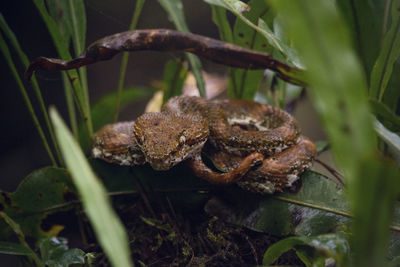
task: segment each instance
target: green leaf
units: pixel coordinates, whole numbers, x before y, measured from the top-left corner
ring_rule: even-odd
[[[371,74],[370,89],[370,96],[379,100],[382,100],[384,94],[390,78],[392,74],[393,66],[400,54],[400,14],[399,10],[400,4],[400,0],[393,0],[391,7],[391,17],[392,21],[391,26],[389,30],[385,36],[379,55],[374,66]]]
[[[316,150],[317,148],[317,153],[318,155],[326,151],[330,148],[330,146],[329,142],[325,141],[317,141],[319,142],[315,142]]]
[[[396,155],[397,161],[399,165],[400,163],[400,137],[396,134],[387,129],[387,128],[377,120],[374,121],[375,130],[385,143],[389,145],[389,147],[394,155]]]
[[[213,5],[211,5],[212,13],[212,18],[213,22],[217,25],[220,37],[221,40],[227,42],[231,43],[233,42],[233,38],[232,31],[229,21],[226,14],[226,10],[223,8],[219,6]]]
[[[49,145],[46,138],[37,116],[33,108],[32,103],[27,92],[15,65],[10,52],[6,43],[1,33],[0,34],[0,49],[12,73],[24,100],[25,104],[27,107],[33,121],[35,127],[40,137],[48,155],[54,167],[58,165],[57,164]],[[0,13],[0,22],[2,17]],[[1,24],[4,26],[4,23]]]
[[[113,121],[113,113],[109,110],[114,110],[115,102],[118,96],[118,92],[113,91],[101,97],[95,103],[92,107],[91,114],[93,125],[95,132],[105,125]],[[140,101],[150,96],[153,91],[149,88],[133,87],[128,87],[123,90],[121,96],[120,110],[122,110],[128,106],[138,101]],[[85,138],[85,130],[82,124],[79,130],[79,141],[84,152],[87,153],[90,151],[91,140]],[[133,116],[131,119],[132,120],[136,119]]]
[[[32,251],[30,249],[23,245],[17,243],[5,242],[0,241],[0,253],[4,254],[17,255],[31,255],[32,253]]]
[[[49,15],[51,16],[56,23],[58,27],[62,37],[63,37],[66,44],[70,44],[71,41],[72,29],[71,21],[69,19],[66,13],[67,13],[68,5],[69,4],[67,1],[57,0],[46,0],[46,7],[47,5]]]
[[[258,32],[264,35],[269,35],[270,40],[273,41],[271,45],[280,51],[282,51],[282,49],[279,44],[279,42],[274,38],[276,37],[272,36],[246,18],[242,13],[242,12],[247,11],[251,10],[250,9],[248,5],[240,1],[236,0],[202,0],[205,2],[209,4],[220,6],[230,11],[234,14],[241,20],[249,26]]]
[[[377,1],[353,0],[352,1],[344,0],[337,0],[336,2],[341,11],[350,31],[355,50],[359,55],[361,62],[368,77],[369,77],[373,66],[379,53],[382,33],[382,21],[383,14],[380,13]],[[379,1],[380,2],[386,2],[384,1]]]
[[[112,110],[117,96],[117,92],[110,92],[101,97],[95,103],[92,108],[91,114],[93,121],[94,129],[97,130],[101,127],[108,123],[112,122],[113,114],[109,111]],[[140,101],[150,96],[153,92],[153,90],[149,88],[137,87],[128,87],[123,90],[121,97],[121,109],[123,109],[135,102]],[[136,118],[132,118],[133,121]]]
[[[12,46],[16,52],[20,60],[25,68],[29,68],[28,67],[30,63],[27,56],[23,51],[16,36],[8,25],[4,18],[0,12],[0,27],[1,29],[9,40]],[[57,144],[55,139],[54,132],[50,124],[49,118],[43,98],[38,84],[35,75],[32,78],[32,86],[35,92],[37,98],[39,102],[39,106],[42,112],[48,130],[53,144],[56,151],[57,157],[61,165],[62,165],[61,159],[61,155]]]
[[[250,9],[250,7],[245,3],[241,1],[237,0],[203,0],[206,2],[210,4],[220,6],[232,11],[233,12],[241,13],[245,11],[249,11]]]
[[[109,259],[113,266],[132,266],[127,234],[122,224],[114,210],[113,210],[106,191],[101,183],[95,175],[89,165],[83,153],[55,109],[51,107],[50,112],[50,116],[54,125],[57,139],[60,145],[61,151],[74,182],[80,194],[81,200],[86,213],[94,229],[97,238],[105,253]]]
[[[11,193],[4,193],[0,199],[0,203],[3,207],[5,212],[19,224],[23,232],[26,235],[37,238],[49,235],[55,235],[61,230],[60,226],[52,226],[43,230],[41,223],[43,219],[48,215],[60,209],[62,205],[76,198],[74,189],[67,172],[63,169],[51,167],[41,169],[37,170],[28,175],[19,185],[15,192]],[[10,233],[8,228],[3,226],[0,221],[0,238],[7,238]]]
[[[271,46],[275,41],[279,43],[279,45],[282,49],[281,54],[281,56],[286,62],[291,63],[297,66],[302,66],[296,50],[295,50],[280,39],[280,37],[275,34],[269,27],[267,23],[261,18],[258,21],[258,26],[262,29],[264,30],[263,35],[268,41]],[[278,22],[274,21],[274,24],[276,28]],[[271,39],[271,35],[272,36],[276,37],[273,39]],[[265,34],[265,32],[267,33],[269,34]]]
[[[229,96],[236,98],[240,98],[249,100],[253,100],[255,94],[259,88],[263,76],[264,70],[230,69],[230,75],[228,91]],[[234,39],[234,43],[246,48],[263,52],[271,52],[271,48],[268,44],[263,35],[254,29],[250,27],[244,22],[237,17],[234,27],[233,35]],[[272,21],[273,15],[269,6],[264,1],[252,0],[248,4],[251,8],[249,12],[245,12],[243,16],[252,23],[256,24],[258,19],[263,19]]]
[[[344,261],[349,255],[350,250],[349,245],[347,241],[343,236],[336,234],[328,234],[324,235],[314,236],[306,237],[308,236],[291,237],[283,239],[272,245],[268,249],[264,255],[263,262],[264,265],[268,265],[273,263],[275,261],[284,253],[291,249],[295,249],[300,246],[307,246],[315,249],[320,256],[323,256],[324,260],[328,258],[334,258],[336,266],[343,266]],[[319,261],[321,257],[317,257],[317,261]],[[321,265],[325,267],[325,264]]]
[[[162,83],[165,88],[163,96],[163,104],[170,98],[174,96],[182,95],[182,89],[188,72],[184,62],[182,62],[175,60],[169,60],[164,67],[164,71]]]
[[[392,211],[394,195],[396,190],[398,177],[391,164],[378,157],[376,137],[373,129],[366,97],[366,81],[360,64],[353,49],[349,34],[333,1],[303,0],[296,1],[280,0],[270,1],[282,17],[289,35],[302,58],[302,61],[307,69],[306,73],[315,105],[322,119],[336,159],[348,182],[348,188],[351,210],[355,217],[352,226],[352,243],[355,254],[355,266],[378,266],[383,264],[387,245],[388,229]],[[376,212],[371,215],[371,209]]]
[[[170,19],[171,19],[177,29],[184,32],[190,32],[186,24],[183,11],[183,5],[181,0],[158,0],[161,5],[168,14]],[[198,57],[194,55],[189,53],[185,53],[192,71],[196,79],[196,83],[199,91],[200,96],[204,97],[206,96],[205,85],[204,79],[202,73],[202,68],[201,63]]]
[[[42,257],[42,259],[47,266],[52,267],[67,267],[73,264],[85,264],[84,257],[83,257],[85,253],[79,249],[68,249],[68,243],[67,239],[59,237],[52,237],[50,238],[46,238],[39,241],[39,246]]]
[[[342,228],[343,224],[347,223],[348,219],[343,216],[350,216],[347,212],[347,203],[343,189],[334,181],[320,174],[310,171],[306,171],[302,176],[302,186],[298,193],[285,193],[274,196],[258,196],[242,191],[244,190],[228,192],[219,201],[222,206],[214,210],[211,214],[222,218],[229,222],[244,226],[257,231],[260,231],[282,236],[294,234],[307,236],[325,234]]]
[[[377,102],[379,101],[372,99],[369,101],[373,113],[377,116],[385,127],[394,132],[399,132],[400,130],[400,117],[393,113],[388,106],[387,106],[381,102]]]
[[[63,59],[68,60],[72,59],[68,49],[68,45],[62,35],[59,29],[57,24],[54,20],[49,14],[45,4],[43,0],[33,0],[34,3],[47,27],[53,40],[54,44],[59,55]],[[86,86],[82,87],[80,79],[72,79],[72,85],[74,89],[76,97],[76,102],[79,108],[78,109],[80,112],[88,132],[88,136],[91,137],[93,133],[92,121],[89,113],[90,109],[87,88]],[[75,70],[68,70],[67,72],[71,78],[78,78],[78,72]],[[82,84],[86,84],[86,74],[82,75],[82,71],[80,71],[81,76],[80,78],[83,79]]]
[[[123,89],[125,78],[126,71],[128,63],[129,53],[123,53],[122,59],[121,62],[120,72],[117,90],[117,97],[115,102],[114,117],[114,122],[117,122],[119,114],[120,108],[121,97]],[[136,3],[134,12],[129,28],[129,30],[133,30],[135,29],[142,10],[145,0],[138,0]]]
[[[386,104],[393,112],[395,112],[400,104],[399,105],[400,94],[400,90],[397,89],[400,88],[400,60],[398,59],[395,63],[393,67],[393,71],[384,95],[383,100],[382,102]]]

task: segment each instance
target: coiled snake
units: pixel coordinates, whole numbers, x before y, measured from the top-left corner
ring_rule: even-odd
[[[109,162],[125,165],[136,165],[148,163],[156,170],[167,170],[184,160],[196,176],[215,184],[230,184],[236,182],[245,189],[259,193],[272,193],[292,185],[303,171],[310,167],[315,156],[316,152],[314,144],[305,137],[300,135],[300,130],[296,121],[293,117],[284,111],[268,105],[242,100],[207,100],[198,97],[181,96],[170,99],[165,105],[160,113],[146,113],[138,117],[136,121],[111,124],[107,125],[96,134],[94,139],[93,156]],[[204,163],[202,153],[206,155],[220,172],[213,170]]]
[[[267,105],[241,100],[216,100],[210,101],[195,97],[179,96],[168,101],[161,112],[144,114],[135,121],[107,125],[94,136],[93,156],[107,161],[123,165],[136,165],[148,163],[156,170],[166,170],[180,162],[185,161],[197,176],[216,184],[230,184],[236,182],[244,188],[261,193],[272,193],[291,185],[305,169],[309,168],[316,154],[315,145],[301,134],[299,128],[293,117],[281,110]],[[213,61],[234,67],[249,69],[269,69],[275,72],[278,77],[293,84],[305,85],[302,76],[302,70],[288,65],[275,59],[271,55],[247,49],[195,34],[161,29],[154,30],[139,30],[120,33],[108,36],[91,44],[79,57],[68,61],[51,58],[39,57],[31,63],[25,74],[28,80],[36,70],[69,70],[111,58],[122,51],[156,50],[161,51],[183,51],[196,54]],[[202,153],[206,155],[220,172],[212,170],[203,162]]]

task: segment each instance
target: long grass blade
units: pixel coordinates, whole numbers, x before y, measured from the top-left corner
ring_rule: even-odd
[[[74,48],[75,56],[78,56],[83,51],[85,47],[86,33],[86,15],[84,1],[82,0],[69,0],[67,4],[68,5],[67,14],[67,18],[71,23],[72,43]],[[88,88],[86,67],[83,67],[78,70],[83,95],[83,99],[85,106],[85,110],[90,111],[90,105]],[[91,117],[92,116],[88,116],[89,124],[92,125]]]
[[[39,12],[49,31],[52,38],[57,51],[61,58],[70,60],[72,58],[69,52],[67,44],[61,34],[56,23],[49,14],[46,8],[45,4],[43,0],[33,0],[33,1]],[[82,117],[86,127],[89,136],[93,136],[93,128],[90,116],[90,111],[88,108],[86,98],[81,85],[78,78],[78,74],[76,70],[69,70],[68,73],[69,77],[72,77],[72,85],[74,89],[77,101],[76,100],[76,104],[80,107]]]
[[[60,145],[61,151],[66,163],[66,165],[71,174],[73,181],[77,188],[86,213],[94,229],[97,238],[103,249],[113,266],[124,267],[132,266],[133,264],[130,258],[130,253],[128,243],[128,237],[122,224],[114,210],[113,210],[105,189],[92,170],[82,151],[57,112],[54,108],[50,108],[50,116],[54,126],[57,139]]]
[[[36,77],[32,77],[32,85],[35,93],[38,100],[40,109],[42,113],[54,147],[56,152],[57,158],[61,165],[63,165],[61,156],[58,145],[55,139],[53,128],[51,127],[49,117],[45,105]],[[26,69],[30,63],[26,55],[21,48],[20,44],[19,44],[18,40],[13,32],[9,27],[2,14],[0,12],[0,27],[3,32],[10,42],[10,43],[15,50],[20,60]]]
[[[382,100],[384,94],[393,70],[393,66],[395,62],[400,56],[400,14],[399,10],[400,4],[400,0],[394,0],[392,3],[391,11],[392,17],[391,15],[392,21],[391,26],[384,39],[383,43],[382,48],[374,66],[371,75],[371,81],[370,96],[376,98],[380,101]]]
[[[28,109],[34,123],[35,127],[38,132],[41,139],[51,161],[54,166],[57,166],[57,164],[53,154],[48,143],[42,128],[37,117],[25,88],[13,62],[10,52],[6,43],[1,33],[0,35],[0,48],[13,75],[16,81],[22,95],[25,103]]]
[[[114,110],[114,122],[117,122],[119,114],[121,98],[126,72],[128,61],[129,55],[130,54],[126,52],[124,53],[123,53],[120,70],[120,74],[119,79],[117,91],[117,97]],[[131,23],[130,22],[129,30],[133,30],[135,29],[143,7],[145,0],[137,0],[134,12]]]
[[[183,6],[181,0],[158,0],[161,5],[169,15],[175,26],[179,31],[190,32],[188,27],[186,24],[183,11]],[[201,63],[198,57],[192,54],[186,53],[187,58],[192,72],[196,79],[196,83],[199,91],[200,96],[205,97],[206,95],[205,84],[204,79],[202,73],[202,68]]]
[[[76,111],[74,105],[73,93],[73,89],[66,73],[62,72],[62,78],[64,90],[65,92],[66,102],[68,109],[69,120],[72,131],[75,137],[78,137],[78,124],[76,118]]]

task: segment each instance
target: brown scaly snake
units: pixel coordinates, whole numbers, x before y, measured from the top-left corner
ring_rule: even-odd
[[[315,156],[316,152],[314,144],[302,135],[294,118],[287,113],[279,109],[268,105],[242,100],[206,100],[198,97],[180,96],[171,99],[165,104],[161,112],[143,114],[135,122],[126,122],[107,125],[96,134],[94,140],[93,156],[114,163],[122,165],[135,165],[149,163],[155,170],[166,170],[183,161],[187,164],[196,176],[215,184],[230,184],[237,182],[239,186],[248,190],[259,193],[272,193],[291,186],[299,177],[302,172],[310,167]],[[210,159],[216,168],[222,172],[214,171],[203,162],[202,151]]]
[[[166,170],[180,162],[185,161],[197,176],[216,184],[230,184],[236,182],[243,188],[260,193],[273,193],[291,185],[305,169],[309,168],[316,154],[315,145],[302,135],[294,118],[282,110],[267,105],[241,100],[218,100],[210,101],[195,97],[180,96],[169,100],[160,113],[146,113],[133,122],[124,122],[108,125],[95,134],[94,140],[93,155],[106,161],[123,165],[136,165],[148,163],[156,170]],[[248,69],[269,69],[275,72],[278,77],[293,84],[305,85],[302,75],[302,70],[288,65],[275,59],[271,55],[194,34],[162,29],[139,30],[120,33],[108,36],[91,44],[80,56],[69,61],[58,59],[41,57],[32,62],[26,72],[27,79],[37,70],[69,70],[100,61],[110,59],[119,52],[126,51],[153,50],[164,51],[186,51],[229,66]],[[223,172],[217,172],[206,166],[201,156],[203,152],[213,163],[215,168]]]

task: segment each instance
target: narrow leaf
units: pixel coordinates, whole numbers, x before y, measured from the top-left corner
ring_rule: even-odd
[[[349,256],[349,245],[346,239],[341,236],[337,234],[325,234],[327,235],[314,236],[306,237],[308,236],[291,237],[283,239],[274,244],[269,247],[264,256],[263,260],[263,264],[267,265],[271,264],[279,258],[279,256],[291,249],[295,249],[297,245],[298,246],[308,246],[317,250],[319,254],[325,258],[334,258],[337,266],[342,266],[344,258]]]
[[[117,91],[117,97],[115,102],[114,115],[114,122],[117,122],[118,120],[120,105],[122,92],[124,84],[127,66],[128,64],[129,53],[124,53],[122,57],[118,84]],[[135,8],[129,28],[129,30],[134,30],[136,27],[142,9],[145,2],[145,0],[137,0]]]
[[[51,107],[50,112],[50,116],[54,125],[57,139],[60,145],[63,156],[67,166],[71,173],[74,182],[80,194],[83,206],[92,225],[96,234],[98,240],[113,266],[127,267],[132,265],[128,243],[127,235],[123,226],[117,215],[113,209],[109,200],[105,189],[93,172],[81,150],[55,109]]]
[[[48,143],[42,128],[33,107],[26,90],[19,75],[11,56],[10,52],[6,43],[1,33],[0,34],[0,49],[12,73],[20,91],[22,95],[24,101],[32,118],[35,127],[38,132],[41,139],[48,155],[53,165],[57,167],[57,164],[53,154]]]
[[[388,129],[394,132],[400,132],[400,117],[395,114],[384,104],[373,99],[371,101],[370,99],[370,104],[372,111]]]
[[[371,74],[370,89],[370,96],[379,100],[382,100],[384,94],[393,70],[393,66],[400,54],[400,0],[393,0],[391,8],[391,15],[392,21],[391,26],[389,30],[385,36],[381,50],[377,60],[374,66]]]
[[[361,62],[368,77],[370,77],[371,71],[374,64],[379,53],[382,35],[382,19],[383,15],[380,11],[379,4],[388,1],[376,1],[354,0],[350,1],[346,0],[336,0],[337,4],[341,11],[350,31],[354,47],[360,58]]]
[[[181,0],[158,0],[161,5],[168,14],[170,18],[173,22],[176,28],[180,31],[186,32],[190,32],[188,27],[186,24],[183,11],[183,5]],[[200,96],[204,97],[206,96],[205,85],[204,79],[202,73],[202,68],[201,63],[197,56],[191,54],[185,53],[192,71],[196,79],[196,83],[199,91]]]
[[[182,95],[182,90],[187,74],[187,69],[184,63],[179,61],[171,60],[166,63],[164,70],[163,84],[165,87],[163,98],[164,103],[170,98],[174,96]]]
[[[47,27],[53,40],[55,46],[57,51],[61,58],[68,60],[72,58],[70,54],[68,49],[68,45],[65,41],[56,23],[53,19],[49,14],[46,8],[45,4],[43,0],[33,0],[34,3]],[[88,98],[88,93],[83,91],[88,88],[82,88],[81,83],[78,79],[73,79],[72,85],[75,91],[76,101],[77,105],[87,129],[89,137],[93,135],[93,129],[91,119],[89,112],[90,108]],[[76,70],[69,70],[68,73],[71,78],[79,77]]]
[[[31,255],[33,252],[25,246],[17,243],[5,242],[0,241],[0,253],[4,254],[19,255]]]
[[[219,6],[213,5],[211,5],[212,13],[212,18],[213,22],[217,25],[219,31],[220,39],[223,41],[231,43],[233,42],[232,30],[227,17],[225,9]]]
[[[248,100],[253,100],[255,94],[259,88],[265,70],[263,70],[230,69],[230,74],[228,93],[232,98],[240,98]],[[234,27],[234,43],[241,46],[249,49],[267,53],[271,53],[271,47],[265,39],[259,32],[250,27],[244,22],[241,19],[237,18]],[[254,0],[247,3],[251,9],[247,12],[243,12],[243,16],[253,24],[257,23],[257,19],[264,19],[272,22],[273,15],[271,8],[263,1]]]

